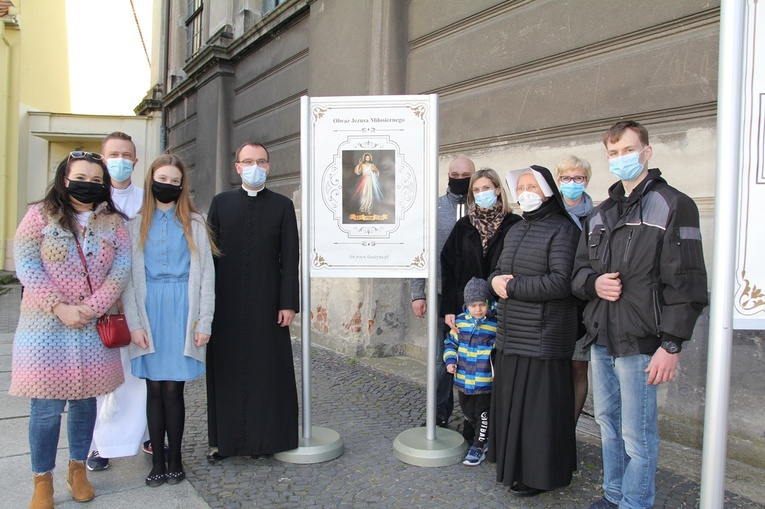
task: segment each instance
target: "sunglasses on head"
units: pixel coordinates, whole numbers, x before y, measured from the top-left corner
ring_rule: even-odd
[[[105,158],[102,155],[94,152],[77,151],[73,151],[69,153],[67,161],[74,159],[83,159],[90,158],[101,161]]]

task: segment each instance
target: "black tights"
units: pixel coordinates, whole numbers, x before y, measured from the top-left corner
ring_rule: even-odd
[[[185,381],[153,381],[147,379],[147,415],[149,435],[153,450],[151,475],[165,473],[165,461],[167,460],[167,471],[171,473],[182,471],[181,448],[185,417],[184,388]],[[168,457],[166,460],[164,450],[165,434],[167,435],[168,451]]]

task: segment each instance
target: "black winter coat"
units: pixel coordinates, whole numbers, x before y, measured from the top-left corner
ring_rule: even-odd
[[[464,289],[468,281],[474,276],[485,280],[495,268],[502,250],[505,235],[511,226],[520,221],[521,217],[515,214],[507,214],[492,238],[489,239],[487,252],[484,256],[480,234],[477,229],[471,224],[469,216],[462,217],[455,225],[446,241],[440,256],[442,279],[442,298],[439,316],[445,316],[450,313],[456,315],[462,312],[464,303]]]
[[[525,213],[522,221],[512,226],[505,237],[504,245],[497,267],[489,277],[489,283],[496,276],[509,274],[514,276],[507,284],[508,298],[499,300],[498,311],[499,321],[495,347],[503,353],[543,359],[571,359],[577,336],[577,300],[572,296],[570,280],[580,230],[561,210],[555,200],[548,200],[536,211]]]
[[[578,248],[572,287],[577,296],[589,300],[584,315],[588,344],[595,342],[601,337],[607,343],[610,355],[620,357],[642,354],[652,355],[665,339],[680,342],[690,339],[698,317],[708,303],[707,282],[697,208],[692,199],[667,184],[658,169],[650,169],[646,178],[626,198],[622,182],[618,182],[609,189],[609,198],[593,210],[586,222]],[[595,281],[601,274],[618,272],[622,285],[622,292],[618,300],[613,302],[600,299],[595,289]]]

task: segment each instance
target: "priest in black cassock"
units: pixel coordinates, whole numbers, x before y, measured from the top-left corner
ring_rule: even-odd
[[[299,308],[299,289],[298,276],[299,244],[295,210],[291,199],[266,189],[265,182],[270,171],[269,154],[264,145],[248,141],[237,150],[235,167],[242,179],[242,188],[220,193],[212,199],[208,220],[222,255],[216,258],[216,306],[212,328],[212,337],[207,349],[207,380],[209,451],[207,458],[212,462],[231,456],[270,454],[298,448],[298,403],[289,326]]]

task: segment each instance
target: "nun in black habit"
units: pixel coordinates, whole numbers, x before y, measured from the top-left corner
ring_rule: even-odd
[[[495,270],[487,279],[498,298],[498,324],[490,418],[489,460],[497,462],[497,480],[510,487],[513,494],[522,498],[569,485],[576,466],[575,424],[571,417],[574,406],[571,360],[577,335],[577,310],[570,283],[573,263],[580,232],[566,211],[560,194],[549,170],[539,165],[508,173],[507,182],[512,198],[520,204],[523,220],[514,224],[507,232],[501,256]]]
[[[208,429],[211,461],[229,456],[264,455],[293,449],[298,447],[298,403],[289,326],[299,308],[299,290],[298,275],[299,245],[295,209],[291,200],[265,188],[265,178],[270,171],[267,149],[258,143],[247,143],[238,149],[236,168],[243,181],[242,188],[218,194],[211,202],[208,220],[222,255],[216,258],[216,307],[212,327],[212,336],[207,352]]]

